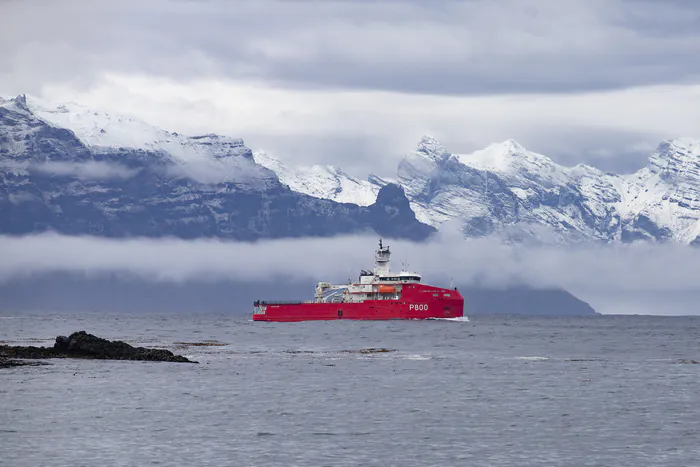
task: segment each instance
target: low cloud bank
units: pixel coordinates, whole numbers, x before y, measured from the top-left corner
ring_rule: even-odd
[[[50,233],[18,237],[0,236],[0,282],[44,273],[63,272],[91,274],[110,273],[129,273],[150,281],[266,280],[276,277],[282,278],[346,280],[357,275],[359,269],[372,267],[377,238],[369,236],[344,236],[331,238],[267,240],[249,243],[210,239],[184,240],[171,238],[153,239],[140,238],[114,239],[95,237],[73,237]],[[386,241],[392,248],[394,269],[399,269],[404,261],[407,269],[421,272],[426,280],[439,281],[452,277],[459,284],[475,284],[494,287],[520,285],[539,287],[562,287],[570,290],[633,291],[670,293],[700,289],[700,251],[683,246],[646,244],[598,246],[590,245],[573,248],[507,245],[494,238],[464,240],[454,233],[445,232],[428,242]]]
[[[73,177],[82,180],[128,179],[136,175],[139,171],[131,169],[120,164],[97,161],[74,162],[56,161],[37,163],[23,162],[19,162],[11,160],[2,160],[0,163],[0,170],[13,172],[19,175],[25,175],[33,171],[49,175],[53,175],[65,177]]]
[[[221,159],[207,158],[202,157],[179,161],[175,164],[166,167],[166,175],[170,177],[186,177],[203,184],[215,184],[229,182],[256,187],[265,179],[274,179],[274,174],[268,170],[255,164],[253,160],[233,156]]]
[[[67,162],[49,162],[30,166],[31,169],[44,173],[53,175],[74,177],[83,180],[126,179],[132,177],[138,172],[118,164],[96,161],[88,161],[79,163]]]

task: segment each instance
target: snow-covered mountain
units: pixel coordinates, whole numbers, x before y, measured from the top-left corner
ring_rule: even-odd
[[[461,219],[468,235],[481,235],[503,231],[516,238],[524,234],[539,237],[549,235],[552,240],[569,240],[632,241],[640,239],[694,243],[700,231],[700,142],[687,139],[679,139],[663,142],[649,160],[648,166],[631,175],[610,174],[582,164],[572,167],[559,166],[546,156],[529,151],[511,140],[496,144],[470,154],[449,154],[434,138],[424,137],[415,149],[399,164],[398,181],[404,187],[419,220],[437,227],[447,219]]]
[[[583,164],[568,167],[557,164],[544,155],[529,151],[513,140],[497,143],[469,154],[452,154],[433,138],[425,135],[399,164],[395,180],[404,188],[412,209],[420,221],[438,228],[445,222],[454,219],[462,221],[466,236],[479,236],[498,233],[510,239],[534,238],[549,242],[563,242],[583,240],[628,242],[643,239],[655,241],[675,241],[687,244],[699,242],[700,228],[700,140],[678,139],[663,142],[650,158],[648,166],[635,173],[623,175],[607,173]],[[272,163],[265,165],[286,180],[305,180],[301,183],[287,183],[296,191],[328,199],[372,199],[377,189],[372,176],[368,181],[359,181],[338,170],[334,171],[332,189],[325,189],[325,177],[316,177],[308,170],[296,170]],[[346,193],[342,192],[345,186],[353,187]]]
[[[42,160],[41,170],[84,178],[94,174],[125,180],[156,164],[164,167],[170,178],[179,176],[210,191],[262,191],[268,199],[275,190],[310,206],[321,201],[332,204],[315,206],[327,213],[336,211],[338,205],[362,208],[374,206],[383,187],[391,183],[401,186],[418,221],[437,228],[447,221],[455,219],[462,223],[466,236],[498,234],[510,240],[533,239],[548,242],[588,241],[625,242],[638,240],[675,241],[686,244],[700,244],[700,141],[680,139],[663,142],[650,158],[648,166],[629,176],[606,173],[586,165],[567,167],[555,163],[549,157],[527,150],[512,139],[469,154],[451,153],[432,137],[424,136],[399,164],[394,179],[371,175],[366,181],[356,178],[333,166],[291,167],[261,151],[253,155],[240,139],[217,135],[187,136],[163,130],[132,118],[94,111],[76,104],[53,105],[21,97],[0,102],[0,160],[4,164],[3,183],[8,185],[8,176],[26,175],[27,160]],[[217,220],[240,207],[209,200],[207,206],[215,205]],[[70,165],[80,162],[80,171]]]
[[[78,106],[63,106],[53,109],[39,106],[22,96],[0,101],[0,233],[21,234],[51,231],[77,235],[132,236],[220,237],[247,240],[284,237],[317,236],[373,231],[383,236],[418,240],[426,238],[434,229],[417,221],[401,188],[393,183],[378,191],[374,202],[367,206],[341,203],[296,192],[280,182],[275,173],[255,162],[251,151],[238,139],[218,135],[186,136],[158,129],[133,119],[90,111]]]
[[[377,176],[373,176],[368,180],[360,180],[333,166],[316,165],[308,167],[290,167],[263,151],[254,152],[254,158],[257,163],[275,172],[282,183],[288,186],[295,191],[319,198],[328,199],[342,203],[350,203],[362,206],[369,206],[375,202],[380,188],[393,181],[383,179]]]
[[[433,226],[438,226],[447,220],[458,219],[464,223],[465,233],[473,237],[500,232],[516,238],[527,236],[541,238],[548,235],[548,241],[584,239],[610,240],[615,238],[619,222],[614,205],[620,197],[607,175],[591,167],[581,165],[571,168],[560,166],[545,156],[527,150],[512,140],[492,145],[471,154],[450,154],[433,138],[425,136],[414,150],[401,161],[398,168],[398,181],[403,186],[419,219]]]
[[[650,158],[647,166],[633,174],[619,177],[617,187],[622,198],[616,206],[620,213],[630,239],[644,238],[665,239],[673,239],[679,242],[697,244],[700,240],[700,140],[684,138],[662,142]]]
[[[70,102],[58,105],[54,105],[34,97],[25,98],[26,104],[33,114],[56,127],[70,129],[86,147],[100,150],[112,148],[130,148],[151,151],[165,151],[177,161],[188,162],[195,159],[214,158],[220,159],[233,156],[242,156],[251,160],[253,155],[251,150],[244,145],[242,139],[212,134],[208,134],[194,137],[164,130],[129,116],[114,115],[101,111],[92,110],[82,105]]]

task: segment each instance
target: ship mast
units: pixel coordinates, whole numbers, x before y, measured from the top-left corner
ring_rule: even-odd
[[[375,275],[387,275],[390,271],[390,250],[388,246],[384,247],[380,238],[379,243],[379,249],[375,253],[375,270],[374,268]]]

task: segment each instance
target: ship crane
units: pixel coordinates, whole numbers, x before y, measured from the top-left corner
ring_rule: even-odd
[[[342,300],[342,295],[347,291],[348,285],[337,285],[331,284],[327,282],[319,282],[316,287],[315,294],[315,302],[333,302]]]

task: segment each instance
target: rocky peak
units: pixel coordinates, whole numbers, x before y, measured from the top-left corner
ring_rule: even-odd
[[[27,103],[26,94],[22,94],[15,97],[13,100],[15,104],[23,108],[28,111]]]
[[[388,183],[378,191],[376,202],[368,208],[373,220],[375,231],[381,235],[394,238],[409,238],[415,240],[423,240],[436,231],[433,227],[418,222],[404,190],[400,185],[393,183]]]
[[[381,205],[390,205],[399,208],[410,209],[409,202],[404,190],[399,184],[390,183],[383,186],[378,192],[377,197],[376,204]]]
[[[653,173],[659,174],[663,179],[672,180],[681,180],[691,178],[694,180],[700,180],[700,141],[687,138],[680,138],[662,142],[657,148],[656,152],[649,157],[649,170]]]
[[[426,157],[436,162],[440,162],[445,160],[450,157],[450,153],[434,138],[428,135],[424,135],[421,139],[416,148],[414,153],[421,156]]]
[[[27,105],[26,95],[23,94],[11,99],[5,99],[0,97],[0,108],[5,108],[10,111],[15,112],[19,112],[23,114],[30,114],[31,112]]]

